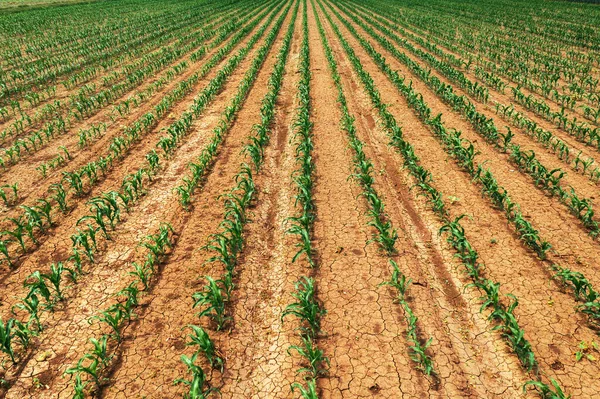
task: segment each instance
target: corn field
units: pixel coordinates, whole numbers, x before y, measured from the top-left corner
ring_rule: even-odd
[[[600,76],[600,8],[592,2],[475,0],[169,0],[2,0],[0,8],[0,398],[262,398],[534,398],[551,399],[600,398],[600,218],[595,213],[600,184]]]

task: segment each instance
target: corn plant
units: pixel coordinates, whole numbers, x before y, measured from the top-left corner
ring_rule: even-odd
[[[291,390],[293,394],[297,389],[300,394],[302,399],[318,399],[318,395],[316,385],[316,383],[314,379],[306,381],[306,388],[301,383],[295,382],[291,384]]]
[[[218,286],[221,284],[220,280],[215,280],[209,276],[205,276],[207,283],[202,291],[195,293],[192,297],[194,301],[193,308],[200,307],[204,308],[198,315],[199,317],[208,316],[216,325],[217,332],[222,329],[230,318],[225,313],[225,300],[223,297],[221,287]]]
[[[13,340],[14,334],[13,330],[15,326],[16,319],[9,319],[5,324],[0,317],[0,349],[9,356],[13,364],[17,364],[15,352],[13,346]]]
[[[571,395],[566,395],[563,391],[558,383],[553,379],[551,379],[551,383],[554,389],[554,390],[548,385],[540,381],[527,381],[523,387],[523,392],[527,392],[527,388],[531,387],[535,388],[540,394],[542,398],[547,399],[567,399],[571,398]]]
[[[135,262],[133,262],[134,271],[130,272],[129,271],[129,275],[135,276],[138,280],[143,286],[143,290],[146,291],[149,287],[149,282],[152,276],[152,269],[145,263],[141,265]]]
[[[36,332],[30,330],[28,322],[27,324],[21,323],[18,319],[10,318],[5,324],[0,317],[0,350],[9,356],[13,364],[17,364],[17,356],[13,345],[16,337],[24,350],[28,348],[31,338],[36,335]]]
[[[189,328],[193,331],[188,336],[189,340],[186,344],[186,346],[192,346],[196,348],[197,353],[201,352],[204,353],[211,366],[222,371],[223,369],[223,360],[218,353],[215,347],[214,343],[204,329],[198,326],[193,325],[189,325],[183,328]]]
[[[52,299],[52,294],[46,282],[46,280],[40,271],[35,271],[29,276],[25,279],[23,283],[24,287],[29,288],[29,292],[28,296],[34,295],[38,295],[44,299],[46,308],[51,310],[56,302]]]
[[[186,365],[188,373],[192,376],[192,380],[180,379],[176,379],[173,384],[183,384],[188,387],[189,391],[184,394],[184,399],[204,399],[214,392],[219,392],[217,388],[213,387],[210,387],[206,379],[206,375],[200,366],[196,365],[196,360],[199,353],[195,353],[191,358],[184,355],[181,356],[181,361]]]
[[[94,253],[96,249],[95,234],[95,229],[88,225],[88,229],[83,231],[78,229],[76,234],[72,234],[71,238],[73,251],[75,256],[80,260],[79,255],[79,247],[83,248],[88,259],[90,263],[94,263]],[[79,260],[78,265],[82,264]],[[78,266],[78,271],[80,268]]]
[[[75,388],[76,392],[83,392],[87,384],[82,382],[81,375],[88,375],[92,380],[99,391],[103,382],[103,380],[100,374],[102,363],[101,359],[90,353],[87,353],[81,357],[75,367],[68,368],[65,372],[65,374],[76,374],[76,379]]]
[[[80,175],[76,172],[63,172],[63,181],[67,182],[74,191],[76,196],[81,197],[85,193],[82,180]]]
[[[96,316],[91,317],[89,321],[90,323],[94,320],[97,320],[106,324],[112,329],[113,333],[111,336],[117,341],[120,342],[122,338],[121,328],[124,322],[130,320],[131,316],[132,316],[131,309],[126,308],[123,304],[118,303],[113,305],[106,310],[101,312],[101,314]]]
[[[15,266],[11,256],[10,256],[8,248],[8,241],[4,240],[0,240],[0,252],[4,257],[8,264],[9,268],[13,268]]]
[[[94,357],[99,360],[102,367],[107,367],[113,356],[108,353],[109,346],[108,342],[109,336],[105,334],[99,340],[94,338],[90,338],[89,341],[93,346],[91,354]]]
[[[57,203],[61,212],[66,213],[68,212],[69,208],[67,204],[67,193],[64,189],[62,183],[55,183],[50,186],[50,191],[54,193],[51,198],[53,198]]]
[[[36,324],[37,331],[43,331],[43,327],[40,318],[40,305],[38,297],[35,293],[30,293],[26,297],[21,299],[21,302],[16,303],[11,309],[11,313],[15,314],[15,309],[19,309],[25,311],[29,313],[29,323],[34,320]]]
[[[7,184],[0,187],[0,199],[1,197],[6,206],[9,206],[15,204],[18,200],[18,182],[11,185],[12,184]],[[3,189],[9,189],[8,193]]]
[[[139,299],[138,297],[139,293],[139,289],[136,281],[129,283],[129,285],[118,292],[116,296],[125,298],[125,302],[122,305],[127,312],[131,312],[133,308],[139,306]]]
[[[302,345],[293,345],[288,348],[288,355],[294,350],[308,362],[307,366],[296,370],[300,374],[305,373],[307,379],[313,380],[323,375],[327,375],[327,369],[324,365],[329,365],[329,359],[324,354],[323,350],[319,349],[314,343],[313,339],[309,336],[302,336]]]
[[[307,324],[307,326],[300,327],[302,331],[309,336],[314,337],[318,335],[320,331],[320,321],[327,311],[321,307],[316,298],[314,280],[308,277],[304,277],[295,283],[295,291],[292,295],[297,301],[287,306],[282,313],[282,320],[285,316],[294,315]]]

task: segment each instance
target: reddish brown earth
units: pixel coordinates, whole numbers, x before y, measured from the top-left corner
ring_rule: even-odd
[[[297,320],[281,316],[301,275],[313,277],[319,302],[325,310],[316,344],[328,358],[327,372],[316,380],[319,398],[509,398],[536,397],[535,391],[522,392],[524,384],[536,376],[522,368],[519,360],[482,308],[482,293],[473,288],[453,249],[439,231],[443,224],[417,188],[400,155],[391,145],[378,113],[326,15],[336,24],[373,80],[387,106],[446,201],[450,219],[461,215],[466,237],[478,253],[486,277],[501,284],[501,292],[514,294],[520,302],[514,313],[538,361],[542,381],[556,380],[572,398],[600,398],[599,362],[574,357],[579,344],[596,342],[599,334],[579,311],[573,294],[553,278],[549,265],[555,262],[583,273],[594,287],[600,287],[600,245],[562,203],[535,187],[531,177],[516,169],[506,154],[484,140],[472,125],[355,22],[351,25],[420,93],[434,115],[440,113],[447,128],[457,129],[476,146],[479,162],[491,170],[526,218],[554,248],[544,261],[521,242],[512,225],[446,151],[429,126],[422,122],[402,95],[332,10],[348,19],[350,12],[329,1],[298,1],[298,11],[262,168],[254,176],[256,192],[244,231],[244,246],[236,267],[235,286],[226,310],[231,319],[221,332],[193,309],[192,295],[203,287],[204,276],[220,276],[225,270],[209,259],[215,254],[203,247],[218,230],[224,215],[222,195],[235,186],[235,177],[249,157],[243,150],[260,119],[261,106],[297,1],[283,0],[291,6],[249,92],[226,135],[188,210],[182,209],[176,189],[189,173],[188,165],[204,151],[278,15],[193,124],[189,134],[169,158],[161,158],[161,168],[142,197],[122,218],[108,240],[100,240],[95,264],[84,266],[85,273],[65,290],[65,300],[41,317],[44,328],[26,351],[18,347],[18,365],[0,353],[0,398],[73,398],[73,378],[64,372],[90,350],[89,339],[109,332],[106,326],[88,320],[116,302],[115,295],[132,281],[132,262],[143,262],[146,252],[139,244],[145,236],[156,233],[162,222],[174,227],[174,243],[123,333],[123,341],[115,347],[100,390],[88,391],[88,398],[182,398],[186,388],[172,381],[188,377],[180,355],[191,355],[186,343],[190,323],[205,328],[225,362],[224,370],[211,370],[205,359],[199,361],[211,386],[218,388],[223,398],[296,398],[289,385],[304,381],[297,371],[305,363],[289,346],[300,344]],[[154,108],[168,92],[199,70],[228,40],[210,47],[206,55],[193,63],[186,54],[122,96],[121,100],[144,90],[183,59],[190,65],[128,114],[111,122],[112,106],[102,107],[91,117],[73,124],[68,133],[0,173],[0,184],[19,182],[19,201],[1,209],[0,231],[13,228],[10,219],[46,196],[50,186],[93,159],[109,153],[109,144],[130,124]],[[52,263],[68,259],[79,219],[90,213],[87,201],[107,191],[118,190],[124,177],[145,165],[145,157],[171,124],[189,109],[198,95],[268,18],[264,19],[197,83],[193,88],[82,197],[69,196],[70,213],[53,213],[54,224],[10,269],[5,261],[0,266],[0,320],[13,318],[12,306],[29,293],[23,283],[34,271],[47,271]],[[369,223],[369,207],[355,178],[354,154],[347,133],[340,126],[342,110],[317,23],[318,16],[331,47],[363,150],[373,165],[374,184],[398,237],[392,258],[412,281],[406,298],[417,319],[420,340],[433,339],[427,351],[436,372],[426,376],[411,357],[405,313],[396,300],[396,290],[380,284],[391,279],[390,257],[371,240],[376,231]],[[295,134],[304,12],[308,19],[311,111],[316,219],[311,234],[317,267],[312,270],[303,258],[293,263],[297,239],[287,232],[290,218],[298,213],[294,179],[298,138]],[[586,198],[597,199],[598,185],[513,125],[514,142],[533,152],[544,165],[569,171],[562,180]],[[489,103],[480,102],[432,68],[432,74],[466,96],[499,127],[509,124],[494,112],[494,103],[511,104],[512,96],[492,90]],[[514,107],[586,157],[598,157],[598,152],[517,103]],[[60,145],[69,149],[72,159],[40,180],[36,168],[56,155]],[[77,132],[101,121],[109,125],[104,135],[85,148],[79,148]],[[78,90],[61,88],[56,97],[63,100]],[[420,66],[429,67],[423,60],[397,46]],[[216,29],[235,12],[220,15]],[[462,70],[471,81],[478,80],[472,70]],[[102,75],[87,81],[101,85]],[[8,245],[13,254],[18,246],[14,241]],[[26,110],[35,113],[44,103]],[[17,139],[5,139],[4,147]]]

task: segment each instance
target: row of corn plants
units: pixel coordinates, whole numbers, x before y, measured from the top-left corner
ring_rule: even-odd
[[[298,69],[300,76],[297,88],[298,108],[294,123],[296,147],[296,161],[297,167],[292,176],[296,189],[295,204],[299,211],[297,215],[288,219],[290,226],[286,232],[299,236],[297,245],[299,249],[291,261],[296,263],[302,255],[311,269],[311,274],[315,273],[318,266],[316,254],[311,242],[316,209],[313,199],[314,167],[312,152],[314,146],[311,116],[310,84],[311,80],[310,61],[310,53],[307,16],[307,1],[303,0],[302,34]],[[281,316],[282,320],[288,316],[295,316],[299,321],[298,331],[300,342],[288,348],[288,354],[295,352],[303,358],[301,366],[296,372],[303,380],[292,383],[291,388],[292,392],[298,391],[303,399],[318,399],[317,379],[327,374],[328,359],[318,344],[318,339],[321,332],[321,319],[327,313],[317,297],[317,285],[313,276],[302,276],[295,284],[295,290],[292,294],[294,301],[285,307]]]
[[[217,330],[221,330],[229,319],[225,312],[225,298],[229,298],[233,287],[233,273],[240,253],[243,248],[243,228],[247,221],[246,213],[255,195],[254,173],[250,164],[242,163],[240,172],[234,177],[235,187],[220,197],[224,199],[225,216],[220,226],[222,232],[212,235],[204,249],[217,253],[208,261],[223,263],[227,274],[221,279],[216,281],[209,276],[206,278],[208,282],[202,290],[194,295],[194,307],[203,307],[200,316],[207,316],[214,321]],[[291,2],[282,14],[245,75],[235,96],[226,110],[218,126],[213,130],[213,139],[207,147],[208,154],[216,154],[218,147],[243,104],[273,43],[291,5]],[[253,140],[249,146],[259,146],[258,152],[269,142],[266,136],[261,137],[256,136],[259,141]],[[207,162],[201,174],[205,174],[211,162]],[[296,7],[293,16],[297,13]]]
[[[350,145],[354,153],[354,167],[355,173],[353,177],[363,190],[361,194],[368,202],[370,219],[369,224],[377,230],[373,240],[378,242],[380,246],[388,255],[392,271],[390,281],[382,283],[396,289],[398,294],[397,299],[404,311],[405,319],[408,326],[407,333],[407,338],[411,346],[411,358],[427,376],[434,373],[433,360],[427,353],[427,349],[431,345],[432,337],[424,341],[419,338],[418,319],[412,310],[407,299],[407,291],[412,281],[399,268],[393,257],[396,252],[395,245],[397,234],[386,214],[384,208],[384,204],[373,186],[374,181],[373,172],[373,164],[363,151],[364,143],[356,136],[355,118],[351,115],[347,105],[347,100],[343,88],[336,61],[323,28],[315,6],[314,11],[321,39],[338,94],[338,103],[342,112],[341,121],[342,129],[346,131]]]
[[[559,199],[580,221],[585,228],[594,236],[600,235],[600,226],[594,219],[594,213],[592,201],[588,198],[580,198],[572,187],[566,189],[562,187],[561,180],[565,172],[560,169],[551,170],[544,166],[536,157],[534,152],[522,150],[520,146],[512,144],[510,131],[505,134],[500,132],[495,125],[493,120],[478,112],[473,104],[464,96],[458,96],[453,91],[452,86],[445,84],[402,53],[384,37],[378,34],[370,27],[357,20],[355,21],[396,58],[411,69],[426,83],[435,90],[437,95],[466,117],[477,132],[497,150],[508,153],[510,161],[516,165],[518,169],[532,178],[536,187]],[[382,56],[365,39],[361,37],[346,19],[339,19],[356,35],[361,44],[383,71],[387,69],[392,72]],[[473,159],[475,155],[473,147]]]
[[[517,356],[525,371],[533,373],[535,379],[526,383],[524,389],[531,385],[535,386],[544,398],[550,397],[547,391],[557,395],[562,392],[557,383],[552,379],[552,384],[556,387],[557,393],[541,380],[539,368],[530,344],[524,336],[524,331],[520,328],[514,311],[518,304],[517,298],[511,294],[505,295],[509,300],[509,305],[504,305],[499,289],[501,285],[483,276],[483,267],[478,260],[478,254],[469,242],[460,221],[463,216],[451,220],[440,193],[433,185],[433,179],[431,173],[419,164],[419,160],[411,144],[404,140],[402,132],[398,127],[394,117],[386,108],[372,78],[363,68],[361,62],[325,9],[323,5],[319,4],[346,53],[379,114],[385,130],[390,137],[392,144],[401,154],[405,160],[405,166],[413,177],[417,180],[416,185],[426,197],[435,213],[443,224],[440,232],[448,233],[447,241],[457,253],[457,257],[463,264],[472,282],[471,286],[476,288],[483,292],[481,311],[491,309],[488,318],[498,323],[494,329],[500,331],[508,344]],[[353,30],[353,35],[357,38],[357,34]],[[338,13],[338,18],[342,20]]]
[[[123,337],[124,331],[135,316],[134,310],[139,307],[142,295],[149,291],[159,272],[160,265],[164,260],[169,250],[173,248],[175,241],[171,225],[167,223],[161,223],[157,233],[143,238],[139,245],[147,250],[143,263],[132,262],[130,275],[134,277],[132,281],[115,295],[116,301],[105,310],[90,318],[90,324],[96,320],[111,332],[103,334],[98,338],[89,338],[92,348],[80,358],[75,366],[68,368],[64,373],[74,376],[73,399],[81,399],[99,394],[103,386],[108,380],[105,376],[111,371],[111,365],[115,364],[118,349]]]
[[[262,101],[261,112],[261,123],[253,127],[255,135],[249,137],[249,142],[243,150],[253,161],[253,167],[243,162],[234,178],[236,184],[233,189],[223,195],[225,212],[224,218],[219,227],[221,231],[211,236],[204,249],[216,253],[207,261],[222,263],[225,269],[224,275],[216,280],[209,276],[205,276],[206,285],[193,295],[193,308],[200,307],[199,317],[205,316],[211,320],[216,330],[220,330],[232,319],[227,314],[226,307],[234,287],[235,267],[244,244],[243,229],[248,220],[247,212],[255,197],[256,191],[253,175],[259,172],[262,165],[262,156],[258,158],[251,154],[262,154],[269,141],[270,128],[275,116],[274,106],[281,88],[285,64],[289,53],[292,35],[298,9],[297,2],[292,13],[290,25],[285,35],[268,82],[269,89]],[[292,4],[290,3],[273,28],[249,69],[246,73],[237,93],[221,119],[218,127],[214,129],[211,142],[201,156],[204,161],[199,166],[203,177],[225,134],[233,124],[236,115],[243,105],[275,40]],[[196,349],[191,357],[182,354],[181,359],[186,366],[190,379],[183,378],[175,380],[175,384],[183,384],[187,387],[186,398],[204,398],[218,390],[210,385],[202,368],[198,363],[198,356],[203,353],[211,368],[223,371],[224,364],[207,332],[200,326],[188,325],[192,331],[190,344]],[[197,184],[204,180],[198,178]]]
[[[123,159],[135,143],[152,130],[158,122],[176,103],[192,90],[195,84],[219,63],[238,42],[243,39],[262,18],[259,18],[238,33],[206,63],[200,71],[181,83],[154,108],[154,113],[150,112],[144,115],[137,121],[125,128],[124,135],[115,137],[108,146],[109,153],[92,161],[73,172],[63,172],[63,180],[50,186],[51,197],[36,201],[45,206],[52,203],[61,213],[67,213],[70,209],[67,198],[72,191],[74,198],[83,197],[113,166],[114,161]],[[210,101],[214,99],[227,79],[258,40],[276,13],[254,34],[249,43],[234,56],[227,63],[195,99],[191,109],[166,129],[168,134],[159,139],[157,146],[167,155],[174,150],[179,140],[190,129],[192,120],[201,114]],[[10,220],[17,226],[11,230],[6,230],[5,239],[0,241],[0,250],[10,265],[15,265],[15,250],[9,250],[9,244],[14,241],[18,243],[23,253],[27,252],[25,239],[27,235],[36,246],[38,242],[33,225],[30,229],[29,218],[25,215]],[[146,155],[151,171],[158,167],[158,156],[155,150]],[[43,233],[47,232],[43,225],[36,228]],[[86,178],[89,186],[86,190]],[[272,10],[268,9],[263,16]]]
[[[92,265],[96,261],[95,255],[98,250],[99,232],[107,241],[112,239],[110,231],[115,229],[117,224],[121,219],[122,212],[126,211],[146,193],[144,183],[151,182],[154,175],[160,170],[159,156],[155,150],[151,150],[146,157],[148,166],[140,168],[137,172],[128,175],[124,178],[120,191],[109,191],[88,201],[91,213],[79,219],[77,225],[82,227],[78,228],[76,233],[71,236],[72,246],[72,254],[67,261],[73,264],[72,270],[78,275],[83,272],[83,265],[86,260]],[[184,116],[169,127],[170,134],[164,136],[174,141],[179,146],[189,130],[191,117]],[[278,12],[274,12],[259,31],[254,34],[251,40],[236,56],[232,58],[237,66],[259,39]],[[203,92],[202,99],[197,99],[193,107],[200,114],[208,102],[214,98],[219,87],[208,85],[207,92]],[[218,81],[231,74],[235,68],[224,68],[211,82]],[[34,319],[39,319],[39,306],[32,310],[26,309]],[[172,146],[169,153],[173,152],[176,147]],[[63,197],[63,205],[66,207]],[[262,57],[267,56],[261,53]]]

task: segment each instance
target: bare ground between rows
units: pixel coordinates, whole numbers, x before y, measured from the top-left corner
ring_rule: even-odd
[[[299,48],[301,39],[302,19],[298,16],[291,44],[291,52],[286,64],[285,74],[276,108],[277,115],[271,134],[271,142],[265,153],[265,163],[256,180],[260,191],[246,234],[247,245],[242,262],[238,264],[237,287],[231,306],[234,328],[226,334],[219,334],[219,345],[228,361],[221,382],[221,394],[225,397],[264,398],[290,398],[290,385],[295,381],[295,364],[287,350],[291,344],[298,344],[294,330],[297,325],[290,317],[282,322],[281,317],[284,307],[290,302],[295,282],[303,272],[301,262],[291,263],[295,250],[295,238],[287,234],[287,218],[294,214],[294,196],[292,174],[295,168],[295,148],[292,140],[295,111],[298,105],[295,98],[297,86],[300,76],[297,72]]]

